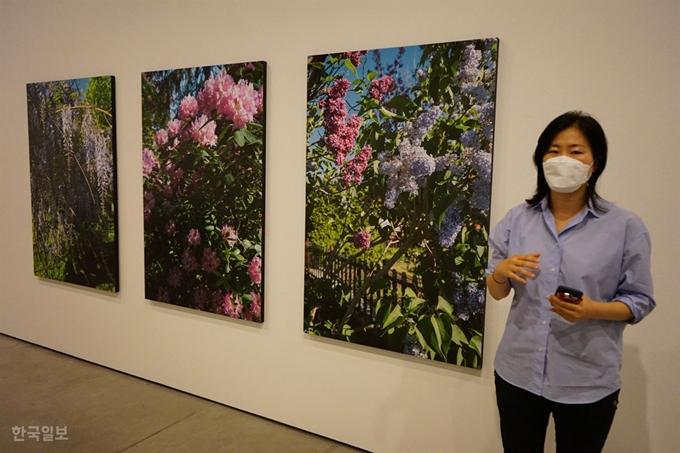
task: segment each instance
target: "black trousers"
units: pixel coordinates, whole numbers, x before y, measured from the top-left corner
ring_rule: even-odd
[[[616,412],[618,402],[619,390],[596,402],[585,404],[566,404],[553,402],[510,384],[495,373],[496,395],[500,417],[502,441],[505,453],[543,453],[550,413],[554,417],[557,453],[598,453],[602,451]]]

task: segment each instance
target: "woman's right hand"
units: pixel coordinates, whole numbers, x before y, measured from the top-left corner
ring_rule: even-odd
[[[508,279],[512,279],[523,284],[526,284],[526,278],[535,279],[536,275],[530,271],[539,269],[538,265],[540,262],[540,253],[535,253],[531,254],[518,254],[502,260],[494,270],[495,280]]]

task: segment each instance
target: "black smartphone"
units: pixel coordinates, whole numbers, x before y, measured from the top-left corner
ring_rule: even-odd
[[[579,290],[562,285],[559,285],[555,293],[556,296],[562,300],[572,303],[580,303],[583,295],[583,292]]]

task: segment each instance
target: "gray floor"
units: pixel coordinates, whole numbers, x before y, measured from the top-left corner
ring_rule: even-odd
[[[0,452],[124,452],[129,453],[152,452],[236,452],[346,453],[362,451],[345,445],[200,398],[83,361],[0,334]],[[66,440],[57,440],[56,427],[66,427]],[[48,441],[50,433],[37,432],[36,427],[47,430],[52,427],[52,440]],[[19,432],[15,437],[13,427]]]

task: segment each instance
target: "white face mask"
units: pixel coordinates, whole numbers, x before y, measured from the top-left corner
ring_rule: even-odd
[[[571,193],[575,191],[590,179],[588,172],[592,165],[587,165],[575,159],[565,156],[560,156],[549,159],[542,164],[546,180],[549,186],[553,191],[561,193]]]

